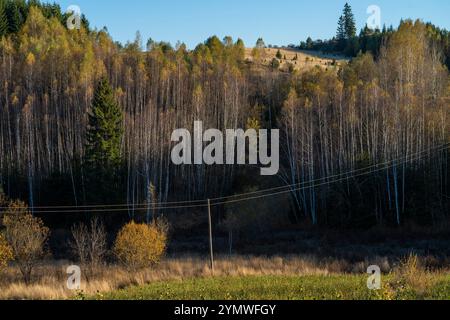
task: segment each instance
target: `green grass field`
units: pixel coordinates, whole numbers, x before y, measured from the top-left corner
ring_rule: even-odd
[[[415,288],[407,284],[396,282],[388,277],[384,279],[385,283],[382,290],[374,291],[368,290],[366,284],[367,276],[342,275],[340,276],[261,276],[202,278],[183,281],[159,282],[140,287],[133,287],[103,295],[98,295],[96,299],[131,300],[181,300],[185,299],[202,300],[375,300],[379,299],[388,300],[398,299],[405,300],[429,299],[446,300],[450,299],[450,276],[437,275],[433,277],[432,284]]]

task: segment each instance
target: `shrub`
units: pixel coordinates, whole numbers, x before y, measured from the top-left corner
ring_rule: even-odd
[[[280,62],[278,61],[279,60],[274,58],[271,63],[271,67],[274,71],[275,70],[279,69],[280,65]]]
[[[279,49],[276,54],[276,58],[281,60],[283,56],[282,55],[281,51]]]
[[[293,73],[295,70],[295,66],[291,63],[287,63],[286,66],[287,66],[287,70],[289,73]]]
[[[167,236],[166,231],[161,228],[156,222],[149,225],[145,224],[136,224],[135,222],[131,222],[123,227],[117,236],[114,247],[114,251],[119,261],[129,268],[134,270],[150,266],[159,262],[166,249]]]
[[[96,218],[91,220],[89,227],[84,224],[78,224],[71,229],[73,240],[70,244],[73,251],[79,259],[80,264],[87,267],[88,271],[92,274],[96,268],[103,263],[105,254],[107,253],[107,234],[104,225]]]
[[[392,292],[391,294],[397,299],[421,299],[430,294],[430,291],[435,284],[436,279],[423,265],[419,257],[415,254],[411,254],[403,259],[394,271],[392,280],[389,282],[388,287]]]
[[[45,227],[42,220],[31,215],[26,208],[25,204],[21,202],[12,202],[4,214],[3,223],[6,228],[5,233],[6,238],[12,250],[14,258],[18,265],[23,277],[25,283],[29,284],[31,279],[31,274],[38,261],[43,257],[45,253],[44,248],[49,236],[49,229]]]
[[[0,236],[0,270],[4,269],[13,258],[13,253],[12,249],[7,242],[5,238],[1,233]]]

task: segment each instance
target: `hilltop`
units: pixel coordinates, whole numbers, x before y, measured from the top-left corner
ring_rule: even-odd
[[[318,66],[324,69],[337,67],[348,62],[348,58],[342,55],[334,54],[324,54],[318,51],[309,51],[290,48],[265,48],[263,57],[261,58],[265,66],[269,67],[274,59],[277,59],[280,64],[280,70],[284,71],[288,71],[291,65],[294,70],[307,70],[312,68]],[[245,60],[253,62],[254,58],[252,53],[254,49],[252,48],[246,48],[245,53]],[[281,54],[281,59],[277,56],[278,50]]]

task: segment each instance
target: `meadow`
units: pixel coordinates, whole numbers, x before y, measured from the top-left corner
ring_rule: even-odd
[[[415,300],[422,299],[445,300],[450,299],[450,275],[435,275],[431,277],[434,282],[425,292],[412,287],[403,287],[395,288],[391,287],[392,275],[385,279],[389,282],[380,290],[368,290],[366,282],[368,277],[355,275],[329,275],[327,276],[259,276],[204,278],[181,281],[159,282],[143,286],[133,287],[109,293],[105,295],[100,294],[95,296],[96,299],[121,300],[247,300]]]
[[[260,62],[260,66],[270,67],[273,59],[277,59],[280,64],[279,70],[287,72],[290,66],[293,70],[302,71],[309,70],[318,67],[322,69],[331,69],[344,65],[350,60],[346,57],[338,54],[327,54],[317,51],[307,51],[291,48],[282,47],[284,48],[268,48],[264,49],[263,57]],[[254,48],[245,48],[245,57],[247,61],[254,62],[253,52]],[[277,58],[280,53],[282,55]]]
[[[381,290],[373,291],[367,289],[367,275],[368,260],[355,263],[337,259],[320,259],[314,256],[305,256],[264,257],[248,256],[218,257],[215,264],[215,272],[213,277],[208,265],[208,259],[199,257],[166,258],[154,267],[133,272],[117,265],[104,265],[88,272],[83,268],[81,290],[71,291],[66,288],[67,276],[66,271],[69,261],[49,262],[40,266],[31,284],[27,285],[16,280],[20,278],[18,268],[11,267],[0,276],[0,299],[24,299],[28,300],[57,299],[83,299],[118,300],[137,299],[142,300],[181,299],[207,300],[211,299],[228,300],[252,300],[303,300],[354,299],[358,300],[377,299],[387,300],[396,299],[450,299],[450,270],[444,267],[432,270],[428,268],[426,260],[412,255],[406,259],[393,262],[383,257],[376,257],[370,262],[380,266],[383,273]]]

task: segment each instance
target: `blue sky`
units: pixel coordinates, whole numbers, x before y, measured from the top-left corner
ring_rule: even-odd
[[[136,31],[140,31],[144,40],[150,37],[157,41],[164,40],[174,44],[179,40],[186,43],[191,49],[213,34],[222,38],[226,35],[243,39],[247,46],[253,46],[258,37],[263,37],[267,44],[286,45],[292,43],[296,44],[310,36],[315,39],[334,37],[338,18],[346,1],[342,0],[280,0],[168,0],[56,0],[64,10],[70,5],[78,5],[91,22],[91,26],[99,28],[106,26],[114,39],[123,42],[134,39]],[[366,11],[369,5],[378,5],[381,9],[382,24],[397,26],[401,18],[420,18],[425,21],[430,21],[441,27],[450,29],[450,1],[446,0],[350,0],[358,25],[358,29],[365,25],[368,17]]]

